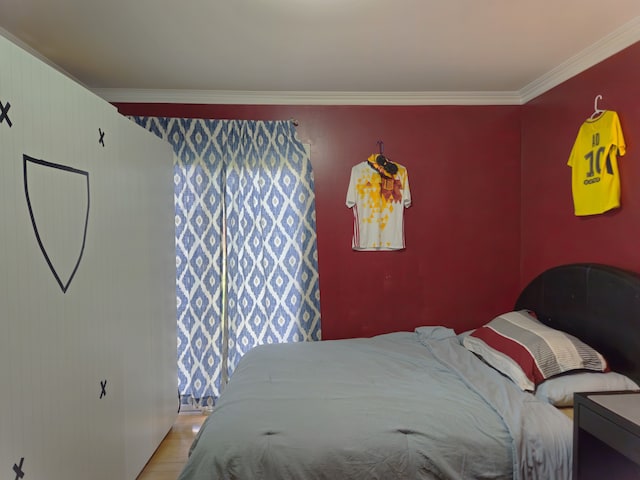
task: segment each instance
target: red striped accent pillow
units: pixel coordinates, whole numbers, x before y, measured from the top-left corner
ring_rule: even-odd
[[[601,354],[575,337],[559,330],[546,326],[536,319],[531,312],[523,310],[504,314],[497,317],[465,338],[463,343],[466,348],[480,356],[487,363],[509,377],[524,390],[535,391],[535,386],[546,379],[565,372],[576,370],[608,371],[607,362]]]

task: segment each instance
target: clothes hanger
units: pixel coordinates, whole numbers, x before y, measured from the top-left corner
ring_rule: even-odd
[[[590,117],[588,118],[592,120],[596,118],[600,115],[605,112],[605,110],[599,109],[598,106],[598,101],[603,99],[602,95],[597,95],[594,100],[594,111]]]
[[[387,174],[393,175],[398,172],[398,167],[392,162],[384,156],[384,144],[382,140],[378,140],[377,143],[379,147],[379,154],[375,156],[375,161],[378,167],[377,170],[382,174],[386,173]],[[384,173],[380,170],[384,170]]]

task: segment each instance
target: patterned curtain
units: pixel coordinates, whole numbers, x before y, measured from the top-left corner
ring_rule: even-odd
[[[178,331],[178,383],[182,403],[211,407],[244,353],[257,345],[267,343],[320,340],[321,335],[315,218],[315,201],[313,175],[308,155],[296,137],[293,123],[286,121],[253,121],[186,119],[155,117],[131,117],[135,122],[171,143],[175,153],[174,160]]]

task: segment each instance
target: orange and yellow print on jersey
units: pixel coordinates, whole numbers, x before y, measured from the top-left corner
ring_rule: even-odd
[[[354,230],[351,247],[355,250],[397,250],[405,248],[404,231],[404,208],[410,207],[411,201],[407,171],[405,167],[396,163],[384,164],[388,161],[382,157],[384,161],[379,161],[378,155],[374,154],[365,161],[356,165],[352,168],[346,200],[346,205],[353,210],[354,220]]]
[[[586,120],[580,128],[567,164],[572,168],[572,191],[575,215],[580,216],[599,214],[620,206],[620,179],[617,161],[618,155],[623,156],[626,151],[626,147],[617,113],[613,111],[606,111],[598,117]]]

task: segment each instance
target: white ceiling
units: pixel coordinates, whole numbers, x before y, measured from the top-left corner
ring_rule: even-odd
[[[0,33],[39,54],[94,91],[113,100],[128,93],[144,101],[154,95],[207,94],[255,98],[297,98],[308,103],[314,98],[395,98],[399,103],[424,98],[436,99],[467,98],[507,99],[511,102],[530,97],[640,39],[640,0],[631,0],[283,0],[0,0]]]

